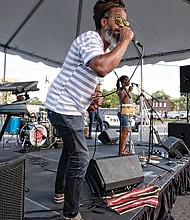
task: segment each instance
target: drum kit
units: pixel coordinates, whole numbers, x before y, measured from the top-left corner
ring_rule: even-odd
[[[9,122],[5,131],[13,135],[9,138],[7,142],[11,139],[14,134],[17,135],[17,141],[19,144],[20,142],[23,149],[30,146],[32,147],[36,147],[39,149],[48,149],[52,147],[57,147],[59,141],[60,143],[61,139],[57,133],[55,128],[51,125],[49,121],[36,121],[28,120],[24,118],[11,116]]]
[[[132,135],[131,122],[132,122],[131,118],[134,116],[136,116],[136,105],[132,104],[122,104],[122,106],[120,106],[120,111],[122,115],[126,115],[129,116],[129,137],[126,145],[129,150],[130,155],[131,154],[135,154],[135,150],[133,141],[132,140]]]
[[[61,140],[61,139],[58,135],[55,128],[47,121],[48,122],[42,122],[44,121],[40,122],[28,122],[24,125],[21,127],[19,135],[21,143],[22,143],[22,147],[31,146],[36,147],[39,149],[48,149],[52,147],[56,148]]]
[[[41,124],[37,123],[39,122],[36,122],[32,123],[26,123],[20,130],[20,141],[22,142],[22,146],[27,145],[29,145],[41,147],[46,141],[47,137],[47,130],[45,126]]]

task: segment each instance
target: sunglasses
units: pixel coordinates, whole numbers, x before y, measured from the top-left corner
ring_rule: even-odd
[[[122,16],[116,15],[115,19],[115,23],[118,25],[121,25],[123,22],[124,26],[127,26],[128,28],[129,24],[129,23],[126,19],[125,21],[120,17]]]

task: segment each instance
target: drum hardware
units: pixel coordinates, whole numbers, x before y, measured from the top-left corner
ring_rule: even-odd
[[[26,145],[30,145],[36,147],[40,147],[46,142],[47,136],[47,131],[46,127],[38,123],[27,123],[21,128],[20,133],[20,139],[22,143],[22,147],[24,147]]]
[[[61,139],[57,133],[55,128],[49,123],[45,122],[39,123],[40,122],[36,122],[32,123],[26,123],[20,130],[20,140],[22,144],[22,148],[29,146],[33,146],[38,148],[39,149],[48,149],[52,147],[56,147]]]
[[[42,144],[39,145],[38,143],[39,139],[41,141],[42,139],[42,141],[47,139],[47,135],[44,135],[44,134],[41,128],[37,128],[39,127],[35,125],[34,126],[35,135],[34,133],[35,141],[35,145],[34,146],[38,147],[44,145]]]
[[[61,138],[57,132],[54,126],[53,126],[49,123],[48,131],[48,135],[47,140],[45,144],[41,146],[41,149],[48,149],[54,147],[54,148],[58,148],[58,142],[61,142]]]
[[[24,136],[24,138],[23,142],[21,146],[23,147],[21,148],[24,148],[27,136]]]
[[[129,118],[129,140],[127,142],[127,146],[129,150],[129,154],[135,154],[135,150],[133,141],[132,140],[132,133],[131,124],[132,120],[130,116]]]

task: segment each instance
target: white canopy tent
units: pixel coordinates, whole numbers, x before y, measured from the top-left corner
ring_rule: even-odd
[[[79,34],[87,30],[95,28],[92,16],[92,10],[96,0],[6,0],[0,0],[0,51],[10,54],[15,54],[32,61],[36,62],[40,61],[48,65],[56,67],[61,66],[71,43]],[[173,61],[182,60],[190,57],[190,27],[189,23],[190,19],[190,1],[186,0],[124,0],[127,9],[128,19],[131,27],[135,34],[135,38],[140,41],[144,48],[144,64],[156,63],[159,61]],[[139,56],[137,51],[132,43],[123,58],[126,62],[121,63],[121,65],[135,65]]]
[[[92,17],[93,6],[97,0],[0,0],[0,51],[5,52],[4,73],[4,79],[6,74],[6,54],[11,54],[20,55],[22,58],[36,62],[42,62],[49,66],[60,67],[62,64],[72,41],[81,33],[89,29],[93,30],[95,27]],[[152,64],[161,61],[177,61],[190,58],[190,0],[124,0],[127,9],[128,19],[131,27],[135,34],[135,38],[143,45],[144,51],[143,64]],[[136,64],[139,57],[138,51],[132,42],[123,58],[121,65],[132,65]]]

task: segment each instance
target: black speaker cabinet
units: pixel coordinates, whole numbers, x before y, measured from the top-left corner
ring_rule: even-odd
[[[180,66],[180,92],[183,93],[189,93],[190,91],[190,65],[186,65],[188,66]]]
[[[95,194],[99,196],[108,194],[111,191],[115,191],[120,190],[125,187],[130,186],[137,184],[142,183],[144,179],[143,172],[137,155],[125,155],[127,156],[107,157],[108,158],[91,159],[91,160],[88,167],[86,175],[86,180],[93,194]]]
[[[11,152],[7,150],[0,150],[0,219],[4,219],[15,220],[19,219],[20,220],[24,219],[24,202],[25,172],[25,157],[19,153]]]
[[[169,157],[172,158],[182,158],[184,156],[189,154],[189,150],[183,141],[184,140],[179,139],[175,137],[170,136],[170,137],[163,142],[163,144],[162,144],[164,149],[169,153]]]
[[[182,140],[183,140],[189,150],[190,148],[190,124],[188,123],[172,122],[174,123],[168,123],[168,137],[173,136]]]
[[[104,144],[113,144],[117,142],[119,138],[117,131],[115,130],[107,129],[109,130],[104,130],[98,137],[99,140]]]

